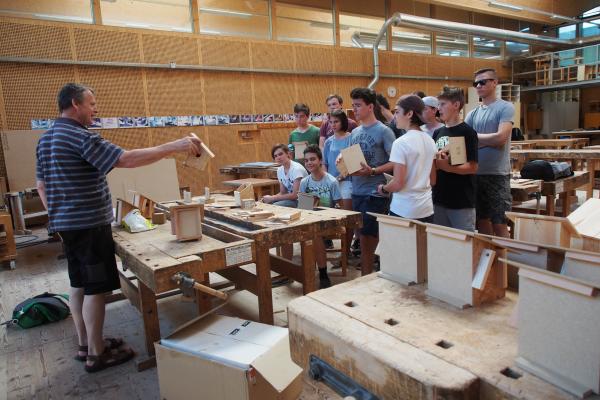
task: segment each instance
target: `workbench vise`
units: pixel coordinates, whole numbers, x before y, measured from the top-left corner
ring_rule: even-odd
[[[228,294],[209,287],[205,285],[199,283],[186,272],[178,272],[172,276],[171,280],[178,284],[184,296],[189,297],[195,297],[195,291],[199,291],[213,296],[226,301],[228,298]]]

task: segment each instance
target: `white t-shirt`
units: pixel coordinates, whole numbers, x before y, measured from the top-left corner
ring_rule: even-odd
[[[281,184],[286,188],[288,193],[293,193],[293,188],[294,182],[298,179],[304,178],[308,174],[305,168],[299,163],[291,160],[291,165],[286,175],[283,165],[277,168],[277,177]]]
[[[443,123],[436,123],[438,124],[431,129],[431,130],[427,128],[427,124],[426,126],[425,124],[420,126],[421,130],[425,132],[431,137],[433,137],[433,134],[435,130],[445,126]]]
[[[390,161],[407,166],[405,185],[399,192],[394,192],[390,206],[390,210],[400,216],[413,219],[429,217],[433,214],[432,190],[430,182],[431,167],[437,151],[434,141],[427,133],[415,130],[410,130],[394,141],[390,156]]]

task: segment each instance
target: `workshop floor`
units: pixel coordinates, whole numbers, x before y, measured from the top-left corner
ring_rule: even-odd
[[[26,330],[15,327],[0,327],[0,399],[122,399],[159,399],[159,391],[156,368],[137,373],[133,361],[95,374],[86,374],[81,363],[73,360],[77,342],[72,321],[68,318],[60,322]],[[18,251],[17,266],[15,270],[0,267],[0,322],[9,319],[15,305],[27,298],[45,292],[68,293],[68,280],[65,259],[57,259],[61,252],[61,243],[50,243],[24,248]],[[142,322],[136,309],[125,300],[107,305],[105,335],[121,337],[138,353],[145,353]],[[177,295],[159,302],[159,311],[161,330],[164,335],[196,315],[196,306]],[[233,295],[228,305],[220,309],[217,313],[256,320],[258,316],[256,297],[249,293],[231,291]],[[286,306],[290,300],[302,295],[301,286],[296,282],[273,289],[275,320],[276,325],[287,326]],[[301,398],[309,400],[341,398],[327,387],[304,376],[304,388]],[[331,277],[334,284],[360,275],[351,265],[348,278]],[[39,236],[44,235],[46,231],[39,231]]]

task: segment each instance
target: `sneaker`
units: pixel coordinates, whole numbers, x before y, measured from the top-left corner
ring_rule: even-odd
[[[320,283],[320,289],[322,289],[327,288],[331,286],[331,282],[328,276],[324,277],[320,277],[319,281]]]

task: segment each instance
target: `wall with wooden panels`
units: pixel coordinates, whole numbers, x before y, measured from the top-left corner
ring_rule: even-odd
[[[369,77],[356,77],[213,71],[89,65],[61,65],[3,62],[0,66],[0,123],[3,130],[29,130],[31,119],[57,117],[56,95],[63,84],[72,80],[95,88],[100,117],[219,114],[291,113],[294,102],[306,102],[313,112],[326,112],[325,99],[330,93],[338,93],[346,99],[345,108],[350,108],[349,92],[355,87],[365,86],[371,81]],[[211,37],[188,34],[4,18],[0,18],[0,56],[38,58],[71,61],[130,62],[228,67],[342,73],[373,73],[372,50]],[[226,164],[269,159],[273,143],[286,142],[291,126],[265,125],[255,140],[242,139],[237,132],[256,125],[233,125],[212,127],[129,128],[101,131],[106,138],[128,149],[158,144],[180,137],[193,130],[203,138],[217,155],[206,173],[198,173],[183,166],[183,157],[176,157],[181,186],[190,186],[195,193],[201,193],[204,186],[218,187],[222,179],[217,170]],[[497,67],[502,77],[510,72],[500,62],[387,52],[380,52],[381,72],[387,74],[463,77],[469,80],[474,70],[483,66]],[[422,90],[430,94],[438,93],[445,84],[469,85],[467,81],[427,80],[383,78],[375,88],[385,94],[389,86],[397,87],[398,97],[389,99],[392,105],[401,94]],[[47,35],[54,38],[52,44],[42,39]],[[1,161],[0,172],[5,168]]]

